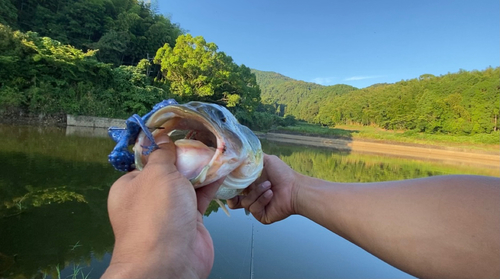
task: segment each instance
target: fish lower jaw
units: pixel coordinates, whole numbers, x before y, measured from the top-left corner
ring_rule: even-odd
[[[260,176],[258,175],[245,177],[243,178],[235,178],[230,175],[226,177],[226,178],[221,186],[222,187],[224,187],[228,189],[242,190],[246,188],[252,183]]]
[[[230,199],[236,196],[241,193],[244,189],[230,189],[223,186],[222,185],[216,193],[214,199],[220,199],[225,200]]]

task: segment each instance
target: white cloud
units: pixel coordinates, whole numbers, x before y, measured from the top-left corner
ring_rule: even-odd
[[[338,78],[334,77],[319,77],[312,79],[312,82],[315,83],[322,85],[330,85]]]
[[[372,76],[355,76],[344,79],[345,81],[349,81],[362,80],[367,79],[380,78],[385,76],[379,75],[374,75]]]

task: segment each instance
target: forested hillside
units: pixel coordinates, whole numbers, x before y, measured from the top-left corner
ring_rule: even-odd
[[[468,134],[485,133],[490,133],[499,129],[500,90],[500,68],[488,68],[482,71],[467,71],[463,70],[437,77],[429,74],[422,75],[418,78],[385,85],[365,88],[334,99],[323,106],[314,120],[322,124],[328,125],[353,123],[367,125],[376,125],[388,129],[404,129],[430,133]]]
[[[43,37],[49,37],[60,42],[85,51],[91,49],[100,49],[96,56],[101,62],[112,63],[116,66],[121,65],[136,65],[142,58],[153,57],[158,49],[166,43],[174,47],[177,37],[183,33],[179,26],[155,11],[151,6],[143,1],[131,0],[52,0],[48,1],[38,0],[0,0],[0,23],[23,32],[36,32]]]
[[[218,103],[228,107],[240,121],[255,129],[268,129],[273,126],[293,123],[293,119],[284,119],[273,113],[268,112],[260,103],[260,91],[254,76],[246,66],[234,63],[231,57],[220,51],[215,43],[208,43],[201,36],[193,37],[159,13],[147,2],[135,0],[56,0],[52,1],[36,0],[0,0],[0,113],[12,115],[19,113],[63,114],[67,113],[111,117],[127,117],[134,113],[143,114],[151,109],[154,104],[166,98],[174,98],[182,102],[194,100]]]
[[[450,73],[439,77],[428,74],[422,75],[418,78],[399,82],[392,84],[378,84],[362,89],[358,89],[345,85],[323,86],[291,79],[275,73],[254,70],[259,84],[262,90],[262,99],[264,103],[273,104],[280,114],[289,114],[306,121],[331,126],[342,124],[374,125],[387,129],[403,129],[429,133],[466,134],[489,133],[499,130],[500,88],[500,68],[488,68],[481,71],[468,71],[462,70],[457,73]]]
[[[276,112],[281,116],[287,114],[292,115],[299,119],[312,122],[318,113],[320,108],[325,102],[329,102],[336,97],[357,89],[357,88],[347,85],[341,84],[330,86],[324,86],[316,84],[292,79],[277,73],[251,70],[256,76],[258,85],[261,89],[261,96],[263,104],[271,104],[276,108]]]
[[[112,117],[127,117],[134,113],[144,113],[150,110],[153,105],[159,101],[170,96],[167,91],[150,85],[150,81],[146,76],[144,67],[124,66],[114,67],[110,64],[99,62],[95,56],[95,51],[89,51],[85,52],[68,45],[64,45],[47,37],[40,37],[37,33],[13,31],[8,27],[0,24],[0,109],[7,110],[21,111],[27,113],[62,114],[66,113]]]
[[[52,1],[34,0],[0,0],[0,109],[30,113],[59,114],[68,113],[112,117],[126,117],[134,113],[145,113],[157,102],[171,95],[167,86],[155,85],[152,78],[159,73],[159,66],[151,65],[148,57],[153,58],[157,49],[166,44],[174,46],[177,38],[182,32],[178,25],[172,23],[162,15],[156,13],[149,4],[133,0],[56,0]]]

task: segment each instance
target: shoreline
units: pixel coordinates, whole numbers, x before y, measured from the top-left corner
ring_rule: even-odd
[[[293,134],[277,133],[258,133],[258,137],[273,141],[297,145],[305,145],[328,148],[357,153],[371,154],[384,156],[399,157],[429,161],[437,161],[446,163],[472,165],[482,167],[497,169],[500,171],[500,152],[488,152],[473,150],[462,151],[452,150],[431,146],[420,146],[401,144],[379,142],[354,139],[340,139],[306,136]]]
[[[290,144],[311,146],[338,150],[356,153],[361,153],[385,156],[406,158],[429,161],[437,161],[449,164],[464,164],[497,169],[500,171],[500,147],[498,152],[470,149],[433,145],[429,145],[369,139],[352,139],[305,135],[293,133],[273,132],[263,132],[253,131],[257,136],[263,139]],[[117,119],[97,117],[67,115],[54,117],[42,115],[23,115],[23,117],[17,113],[11,113],[9,119],[4,118],[0,122],[12,125],[52,125],[66,127],[66,135],[79,135],[86,136],[107,137],[107,128],[111,126],[125,127],[125,119]]]
[[[392,145],[398,145],[416,147],[433,149],[437,149],[461,152],[466,152],[482,154],[500,154],[500,143],[497,151],[489,150],[484,150],[472,148],[452,146],[447,146],[435,144],[414,143],[394,140],[379,139],[367,138],[353,138],[334,136],[330,136],[326,135],[302,133],[278,130],[274,131],[267,132],[272,134],[283,135],[284,137],[293,136],[315,138],[320,138],[327,141],[330,140],[341,140],[350,142],[354,141],[361,142],[367,142],[383,144]],[[256,133],[266,134],[266,132],[257,132],[253,131]]]

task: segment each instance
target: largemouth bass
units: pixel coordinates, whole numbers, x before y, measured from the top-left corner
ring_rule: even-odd
[[[250,129],[238,123],[236,119],[226,108],[216,104],[197,102],[191,102],[184,104],[173,104],[164,107],[151,114],[145,123],[154,138],[166,133],[175,141],[177,157],[176,165],[178,169],[192,184],[196,189],[216,181],[222,177],[226,177],[216,194],[216,200],[226,213],[230,214],[219,199],[229,199],[239,194],[260,176],[263,166],[263,155],[260,141]],[[151,139],[141,130],[134,146],[135,167],[140,170],[147,164],[147,153],[146,147],[151,146]],[[175,139],[175,134],[181,134],[183,138]]]

